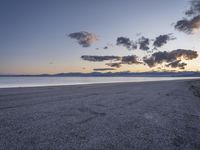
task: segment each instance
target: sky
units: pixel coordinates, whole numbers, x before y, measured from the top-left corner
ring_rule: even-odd
[[[198,32],[199,26],[199,18],[195,18],[200,11],[192,11],[192,16],[184,13],[191,8],[190,0],[99,0],[18,0],[0,0],[0,18],[1,22],[0,29],[0,74],[40,74],[47,73],[51,74],[65,72],[91,72],[95,70],[118,72],[123,71],[139,72],[142,71],[161,71],[166,70],[189,71],[195,71],[200,70],[199,57],[192,54],[199,54],[200,50],[200,37]],[[162,46],[155,48],[154,41],[161,35],[167,35]],[[148,50],[140,49],[142,38],[149,40]],[[100,56],[101,60],[94,60],[94,57],[81,57],[83,56]],[[116,59],[110,58],[105,61],[105,56],[113,56],[120,57]],[[132,47],[134,42],[138,47],[134,49],[128,48],[127,44]],[[180,24],[180,20],[188,17],[188,20],[184,20],[184,24]],[[165,56],[158,59],[158,52]],[[121,66],[115,67],[110,65],[114,63]],[[128,62],[125,56],[132,56]],[[189,58],[188,57],[191,53],[193,56]],[[193,0],[198,2],[200,0]]]

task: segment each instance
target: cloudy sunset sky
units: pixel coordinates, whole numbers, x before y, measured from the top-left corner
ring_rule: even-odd
[[[200,53],[200,35],[198,31],[200,26],[200,0],[112,0],[33,0],[0,0],[0,17],[1,21],[0,30],[0,74],[35,74],[50,73],[73,72],[91,72],[95,69],[118,72],[119,71],[133,71],[131,72],[159,70],[196,71],[200,68],[198,53]]]

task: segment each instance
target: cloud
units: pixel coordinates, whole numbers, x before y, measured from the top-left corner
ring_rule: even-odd
[[[137,44],[132,42],[129,38],[123,37],[118,37],[117,40],[116,45],[119,45],[117,46],[121,45],[125,47],[130,50],[133,49],[137,49]]]
[[[111,68],[96,68],[92,70],[95,71],[110,71],[115,70],[117,69]]]
[[[170,63],[165,66],[173,68],[185,69],[185,67],[187,64],[183,62],[181,64],[181,60],[177,60],[175,61]]]
[[[123,56],[121,62],[123,64],[130,64],[128,65],[133,64],[140,64],[142,63],[137,60],[139,58],[135,55],[130,55],[132,56]]]
[[[172,34],[166,34],[162,35],[159,35],[159,36],[155,38],[153,45],[156,49],[157,48],[161,47],[169,41],[172,40],[177,39],[173,37],[172,38]]]
[[[196,16],[191,19],[188,19],[190,20],[184,18],[184,19],[177,21],[177,23],[175,25],[175,29],[179,30],[180,31],[184,32],[188,34],[194,33],[196,29],[197,30],[200,29],[200,15]]]
[[[144,63],[145,63],[150,67],[154,67],[158,64],[161,64],[165,62],[168,63],[176,62],[175,61],[184,59],[185,60],[191,60],[197,58],[198,56],[197,52],[192,50],[176,49],[178,50],[174,50],[170,52],[165,51],[163,52],[158,52],[154,53],[149,57],[148,58],[146,57],[143,58]],[[172,66],[175,64],[172,64],[168,66]]]
[[[122,59],[118,56],[94,56],[88,55],[84,55],[80,57],[82,58],[82,59],[87,61],[96,62],[101,62],[111,60],[115,60],[116,61]]]
[[[154,49],[161,47],[169,41],[172,40],[177,39],[174,37],[172,37],[172,33],[168,33],[170,34],[166,34],[160,35],[154,39],[150,39],[143,36],[141,37],[135,41],[133,41],[126,37],[119,37],[118,36],[116,45],[121,45],[125,47],[130,50],[134,50],[138,48],[139,49],[145,51],[149,50],[150,48],[150,46],[154,46]],[[151,45],[151,41],[155,41],[152,43]]]
[[[138,61],[138,57],[136,55],[124,56],[94,56],[85,55],[81,56],[82,59],[87,61],[96,62],[101,62],[110,60],[115,61],[119,61],[117,62],[106,63],[107,66],[114,67],[118,68],[121,67],[121,64],[130,64],[128,65],[135,64],[139,64],[143,63]]]
[[[105,46],[103,49],[106,50],[104,49],[108,49],[108,46]]]
[[[133,50],[137,49],[137,43],[135,42],[132,43],[132,48]]]
[[[107,66],[119,68],[121,67],[121,63],[106,63]]]
[[[68,36],[73,39],[76,39],[81,46],[84,47],[88,47],[92,44],[96,42],[98,39],[96,35],[95,34],[83,31],[79,32],[77,32],[69,34]]]
[[[179,31],[186,32],[184,33],[190,34],[194,33],[196,30],[200,29],[200,0],[191,0],[190,3],[190,9],[186,10],[185,14],[186,16],[186,17],[176,22],[175,26],[173,27]]]
[[[127,49],[131,49],[132,43],[130,39],[125,37],[119,37],[118,36],[116,45],[121,45],[127,48]]]
[[[149,50],[150,39],[143,37],[141,37],[141,39],[140,37],[138,41],[139,47],[141,50],[146,50],[144,51]]]
[[[198,0],[192,0],[191,2],[190,0],[190,6],[191,4],[189,11],[188,9],[185,13],[185,15],[189,16],[196,15],[200,13],[200,1]]]
[[[136,55],[124,56],[96,56],[85,55],[81,56],[82,59],[87,61],[96,62],[110,61],[108,60],[112,61],[111,62],[104,64],[110,67],[120,68],[122,65],[123,64],[131,65],[134,64],[142,64],[143,62],[138,61],[138,57]],[[115,62],[112,62],[113,61]]]

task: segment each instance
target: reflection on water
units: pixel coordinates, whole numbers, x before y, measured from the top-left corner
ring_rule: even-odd
[[[191,79],[200,78],[198,77],[0,77],[0,88],[17,87],[24,87],[43,86],[63,85],[88,84],[101,83],[106,83],[125,82],[141,82],[154,81],[173,80],[187,79]]]

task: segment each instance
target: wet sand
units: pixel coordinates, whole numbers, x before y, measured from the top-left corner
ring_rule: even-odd
[[[39,149],[46,150],[60,150],[64,149],[69,150],[130,150],[134,149],[139,150],[171,150],[175,149],[186,150],[200,150],[200,80],[165,81],[138,83],[117,83],[105,84],[83,85],[65,86],[45,87],[23,88],[16,88],[0,89],[0,150],[7,150],[16,149],[23,150],[35,150]]]

